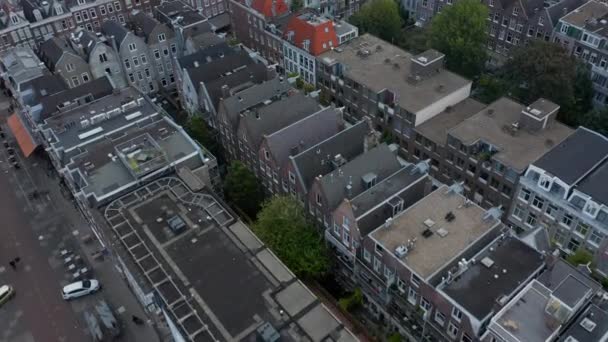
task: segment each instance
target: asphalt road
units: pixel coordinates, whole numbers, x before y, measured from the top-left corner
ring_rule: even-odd
[[[0,283],[13,285],[17,295],[0,309],[0,341],[20,342],[47,341],[90,341],[89,337],[77,314],[72,309],[71,304],[62,299],[60,293],[60,284],[63,279],[63,272],[58,272],[51,267],[48,250],[40,243],[44,244],[35,233],[30,221],[35,218],[34,212],[35,204],[28,201],[27,197],[15,190],[15,184],[19,190],[19,184],[10,182],[19,179],[18,172],[8,166],[3,152],[0,167],[0,229],[2,236],[0,240]],[[17,256],[21,258],[17,271],[12,270],[8,262]]]

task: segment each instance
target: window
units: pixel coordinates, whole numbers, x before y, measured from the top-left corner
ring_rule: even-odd
[[[597,215],[596,219],[600,222],[608,224],[608,212],[605,210],[601,210]]]
[[[130,73],[128,74],[130,82],[133,83],[135,82],[135,79],[133,73]]]
[[[560,28],[560,32],[564,34],[566,34],[569,28],[569,25],[566,25],[562,23]]]
[[[290,171],[289,172],[289,179],[292,184],[295,184],[295,174]]]
[[[129,51],[131,51],[132,52],[137,50],[137,47],[135,43],[131,43],[128,45]]]
[[[318,206],[322,206],[322,198],[320,194],[318,193],[316,193],[316,203]]]
[[[139,71],[137,72],[138,78],[140,81],[143,80],[143,73],[142,75],[141,71]]]
[[[160,53],[161,52],[157,49],[154,50],[154,55],[156,59],[160,59],[161,58]]]
[[[519,14],[519,7],[514,7],[512,13],[515,17],[516,16]]]
[[[528,213],[528,215],[526,219],[526,225],[531,226],[529,227],[534,227],[537,221],[537,217],[536,214],[532,213]]]
[[[125,67],[128,69],[132,68],[131,67],[130,61],[128,58],[124,60]]]
[[[145,71],[145,74],[147,78],[150,78],[151,76],[150,70],[151,69],[147,68],[143,71]]]
[[[531,194],[529,190],[522,188],[520,191],[519,195],[518,197],[525,202],[528,202],[531,196]]]
[[[415,289],[411,287],[410,287],[408,291],[408,294],[407,299],[409,303],[413,305],[417,305],[417,299],[418,295]]]
[[[525,210],[523,206],[519,204],[517,204],[514,209],[513,212],[512,216],[519,220],[522,220]]]
[[[171,44],[170,47],[172,53],[175,54],[176,52],[176,44]]]
[[[458,334],[459,330],[451,321],[448,326],[448,335],[452,338],[456,338]]]
[[[583,209],[583,211],[587,214],[592,217],[595,217],[599,209],[599,206],[594,202],[590,200],[589,199]]]
[[[100,6],[99,11],[100,9],[100,14],[102,15],[106,15],[106,10],[105,6]]]
[[[453,307],[452,312],[452,316],[456,321],[460,322],[462,318],[462,312],[458,309],[459,308]]]
[[[464,332],[461,338],[461,342],[472,342],[472,340],[470,336],[465,333]]]
[[[100,63],[103,63],[108,61],[108,59],[105,53],[101,53],[99,56]]]
[[[114,8],[112,4],[108,4],[107,7],[108,13],[112,13],[114,12]]]
[[[586,236],[589,230],[589,226],[587,224],[580,222],[579,221],[575,229],[575,232],[581,236],[584,237]]]
[[[343,221],[342,225],[346,230],[350,230],[350,222],[348,217],[344,216],[343,217]]]
[[[139,58],[136,56],[134,56],[133,59],[133,63],[135,67],[139,66]]]
[[[79,85],[80,83],[78,76],[73,76],[71,77],[72,83],[74,87]]]
[[[166,48],[163,49],[163,54],[166,56],[170,55],[169,54],[169,50]]]
[[[548,191],[550,189],[552,181],[552,179],[544,175],[542,176],[541,176],[538,184],[540,187]]]
[[[382,264],[378,257],[374,257],[374,264],[373,266],[375,272],[380,273],[380,271]]]
[[[426,312],[428,312],[432,309],[432,305],[431,304],[426,298],[422,297],[421,298],[421,303],[420,305],[422,309]]]
[[[89,16],[87,11],[82,11],[82,18],[85,20],[89,20]]]
[[[344,231],[343,234],[343,239],[342,241],[345,246],[350,247],[350,234],[348,232]]]
[[[596,230],[592,230],[591,234],[589,236],[588,241],[592,244],[596,246],[599,246],[604,238],[604,235]]]
[[[542,210],[544,205],[544,199],[538,196],[535,196],[532,202],[532,205],[537,208],[537,209]]]
[[[363,252],[363,256],[365,261],[370,262],[371,262],[371,253],[366,249],[364,249]],[[337,225],[334,226],[337,227]]]
[[[544,17],[542,16],[540,16],[538,21],[538,25],[543,26],[544,24]]]
[[[81,76],[83,80],[84,83],[89,82],[90,78],[88,72],[87,74],[86,72],[81,75]]]
[[[121,9],[120,2],[116,1],[118,2],[114,2],[114,7],[116,11],[120,11]]]
[[[571,239],[568,243],[566,247],[566,249],[572,252],[576,252],[580,246],[580,242],[574,239]]]
[[[166,40],[166,36],[165,33],[162,33],[158,35],[158,38],[159,42],[162,42]]]
[[[570,214],[564,214],[563,218],[562,219],[561,223],[567,227],[570,227],[572,223],[573,219],[573,216]]]
[[[387,266],[385,264],[384,271],[384,277],[388,280],[390,280],[391,279],[393,275],[393,271]]]
[[[446,317],[445,316],[444,314],[438,311],[436,311],[434,319],[436,323],[437,323],[441,326],[444,326]]]
[[[76,12],[75,15],[76,22],[78,23],[82,22],[82,18],[80,13],[78,12]]]
[[[147,64],[147,58],[145,54],[143,54],[140,56],[142,64]]]
[[[554,205],[553,204],[549,204],[546,210],[545,214],[548,216],[552,218],[555,218],[557,211],[558,213],[558,208]]]
[[[72,63],[68,63],[67,65],[66,63],[66,69],[69,73],[70,72],[74,71],[74,65]]]
[[[421,280],[419,277],[412,273],[410,281],[411,281],[412,285],[416,286],[417,288],[420,284]]]

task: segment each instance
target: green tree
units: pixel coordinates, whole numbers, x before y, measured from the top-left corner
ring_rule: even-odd
[[[432,47],[446,55],[446,65],[448,69],[467,77],[472,78],[480,74],[484,67],[486,59],[486,49],[485,45],[487,38],[486,34],[488,10],[479,0],[461,0],[452,6],[447,6],[437,15],[432,19],[430,30],[430,42]]]
[[[228,200],[232,202],[236,206],[251,218],[254,219],[260,209],[264,199],[264,193],[260,183],[256,176],[240,162],[236,161],[230,164],[224,182],[224,192]]]
[[[578,61],[571,57],[565,49],[558,45],[540,40],[535,40],[526,45],[514,50],[511,58],[504,66],[501,71],[502,77],[507,83],[510,92],[523,103],[528,104],[541,97],[546,98],[560,105],[561,107],[558,117],[561,121],[571,125],[576,125],[580,119],[580,116],[587,112],[591,105],[591,98],[592,88],[588,73],[585,67],[580,65]]]
[[[296,12],[302,8],[303,6],[303,0],[292,0],[291,5],[291,10],[292,12]]]
[[[220,157],[222,157],[221,145],[219,143],[216,139],[216,136],[212,130],[208,127],[201,114],[197,113],[189,119],[185,126],[186,131],[190,137],[197,141],[212,153],[217,159],[224,160]]]
[[[363,299],[362,292],[360,288],[355,288],[355,290],[349,295],[343,298],[339,299],[338,304],[343,310],[351,312],[356,309],[363,305]]]
[[[608,107],[603,109],[591,110],[580,117],[578,121],[579,125],[592,129],[604,135],[608,136]]]
[[[505,83],[501,78],[486,74],[482,74],[476,84],[476,86],[473,93],[475,98],[483,103],[488,104],[495,101],[507,93],[507,87]]]
[[[579,248],[574,254],[569,255],[566,259],[568,262],[575,266],[581,265],[585,265],[592,261],[593,259],[593,255],[587,250],[583,248]]]
[[[259,212],[257,222],[253,225],[253,229],[256,234],[298,277],[307,278],[317,278],[323,275],[329,268],[329,261],[327,248],[323,239],[307,219],[304,207],[295,199],[289,196],[276,196],[264,203],[262,210]]]
[[[379,37],[389,42],[396,43],[400,35],[402,23],[399,10],[399,6],[395,0],[371,0],[364,5],[357,13],[350,17],[349,21],[363,32],[367,32]]]
[[[399,47],[413,54],[417,54],[422,52],[428,49],[428,41],[429,39],[427,30],[422,28],[416,27],[412,27],[403,31],[397,43]]]

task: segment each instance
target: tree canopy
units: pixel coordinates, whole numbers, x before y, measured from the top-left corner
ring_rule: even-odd
[[[477,0],[460,0],[453,5],[444,7],[442,11],[432,19],[430,30],[430,43],[433,48],[445,54],[447,68],[466,77],[472,78],[480,74],[484,67],[486,59],[486,21],[488,14],[487,7]]]
[[[349,18],[350,22],[364,32],[367,32],[379,37],[384,40],[395,44],[400,35],[402,23],[399,6],[395,0],[370,0],[356,13]]]
[[[251,218],[254,219],[259,210],[264,199],[264,193],[261,185],[255,175],[240,162],[236,161],[230,164],[224,182],[224,192],[228,200],[230,201]]]
[[[202,117],[203,116],[199,114],[191,117],[184,127],[186,131],[190,137],[197,141],[212,153],[219,160],[223,160],[221,148],[212,131],[208,128],[207,124]]]
[[[591,109],[592,86],[588,69],[575,59],[564,49],[556,44],[539,40],[533,40],[528,45],[520,47],[513,51],[512,56],[502,69],[501,76],[508,84],[509,92],[523,103],[528,104],[541,97],[546,98],[560,105],[559,117],[562,122],[572,125],[577,125],[582,115]]]
[[[305,209],[297,200],[289,196],[275,196],[264,204],[262,210],[259,212],[257,222],[253,225],[253,229],[256,234],[298,277],[307,278],[317,278],[324,274],[329,268],[329,261],[327,248],[323,239],[306,217]]]

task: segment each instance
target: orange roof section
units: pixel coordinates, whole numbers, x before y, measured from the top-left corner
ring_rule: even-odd
[[[287,5],[284,0],[253,0],[251,7],[258,12],[263,14],[267,18],[278,16],[288,12],[289,9]]]
[[[304,49],[304,41],[310,40],[308,52],[314,56],[317,56],[331,49],[338,46],[338,41],[332,20],[326,20],[323,22],[318,22],[312,23],[299,16],[294,16],[289,22],[285,31],[285,38],[287,38],[290,31],[294,32],[291,43],[300,49]]]
[[[16,139],[18,144],[24,155],[26,157],[30,156],[37,146],[30,134],[24,126],[21,120],[17,114],[13,114],[7,119],[7,123],[9,127],[13,133]]]

